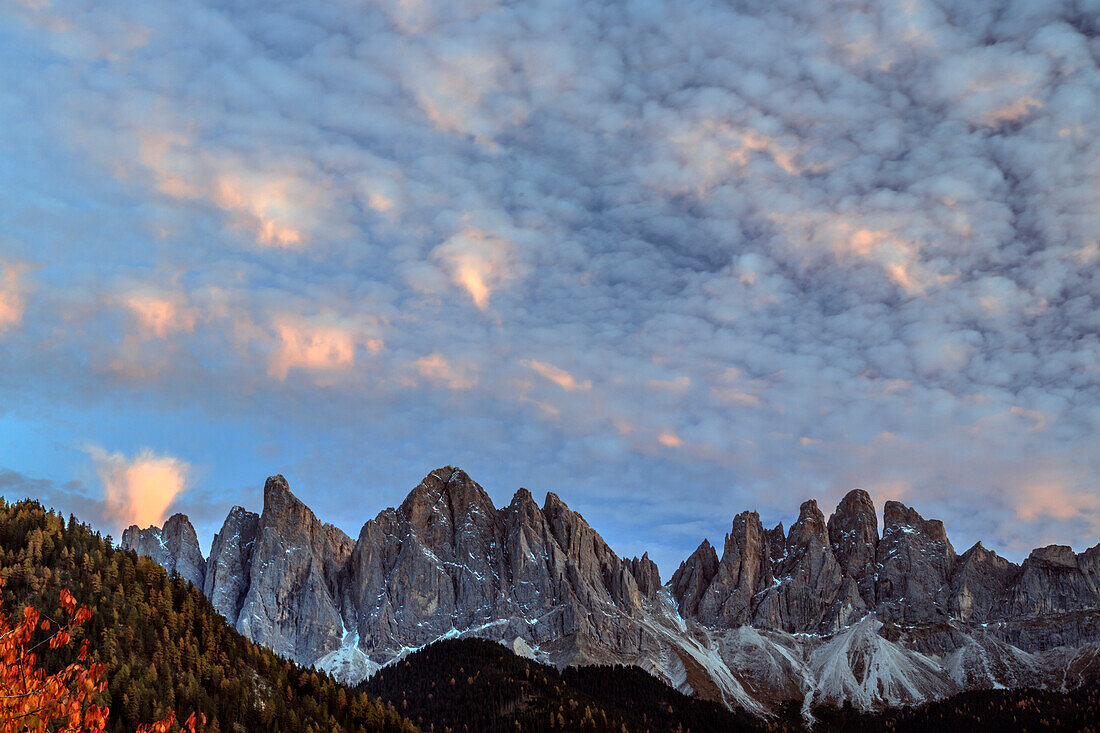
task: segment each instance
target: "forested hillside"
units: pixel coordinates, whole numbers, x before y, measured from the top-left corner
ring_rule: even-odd
[[[417,728],[376,700],[341,686],[325,674],[300,668],[238,634],[216,613],[199,590],[177,578],[170,578],[155,562],[110,546],[99,534],[70,517],[68,521],[31,500],[9,504],[0,497],[0,574],[7,580],[0,593],[0,603],[6,612],[20,612],[25,605],[35,605],[47,618],[61,618],[60,589],[66,588],[93,612],[83,629],[95,658],[107,665],[108,686],[98,703],[110,707],[110,731],[133,731],[139,724],[158,720],[174,709],[184,718],[192,712],[206,714],[206,731],[286,731],[376,731],[410,733]],[[55,668],[72,661],[75,645],[54,650],[41,647],[42,665]]]
[[[698,733],[775,730],[779,725],[727,710],[718,704],[685,696],[636,667],[575,667],[560,671],[517,655],[495,642],[468,639],[439,641],[382,670],[359,688],[388,702],[427,731],[476,731],[482,733],[517,731],[537,733],[544,731],[643,732],[674,731]]]
[[[890,710],[871,716],[851,709],[844,710],[818,711],[818,723],[813,730],[828,733],[856,730],[871,733],[975,733],[981,731],[1012,731],[1016,733],[1039,731],[1050,733],[1100,733],[1100,685],[1092,681],[1066,692],[1026,688],[1018,689],[969,691],[919,707]]]
[[[522,657],[494,642],[472,639],[437,642],[384,669],[361,685],[361,689],[392,704],[426,731],[483,733],[563,731],[627,732],[809,731],[798,706],[791,706],[776,717],[765,721],[740,712],[734,714],[719,705],[682,695],[638,668],[618,666],[572,667],[560,671]],[[815,709],[814,733],[861,731],[868,733],[971,733],[988,730],[1100,733],[1100,685],[1092,681],[1068,692],[1030,689],[970,691],[919,707],[906,707],[869,715],[854,709]]]

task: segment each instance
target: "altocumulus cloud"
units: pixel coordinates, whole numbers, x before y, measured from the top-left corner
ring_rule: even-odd
[[[0,109],[5,262],[31,262],[34,271],[5,269],[0,291],[5,405],[108,406],[138,396],[168,413],[182,402],[217,419],[264,410],[271,433],[333,453],[346,449],[411,476],[459,456],[500,497],[523,482],[556,489],[627,552],[658,535],[664,572],[708,531],[717,540],[733,512],[748,506],[787,522],[806,495],[831,500],[855,485],[942,517],[958,542],[983,538],[1012,555],[1052,539],[1092,545],[1098,534],[1100,387],[1100,2],[866,2],[479,2],[181,3],[15,3],[0,16],[0,73],[12,102]],[[339,500],[353,485],[319,457],[304,472]],[[131,461],[103,453],[96,463],[113,478]],[[34,277],[33,308],[22,294]]]

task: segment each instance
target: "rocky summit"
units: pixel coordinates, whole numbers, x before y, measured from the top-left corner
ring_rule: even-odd
[[[850,704],[865,710],[920,703],[970,689],[1042,685],[1063,688],[1100,673],[1100,547],[1078,554],[1060,545],[1036,549],[1020,566],[977,544],[959,556],[941,524],[896,501],[885,502],[881,535],[872,498],[863,490],[850,491],[827,519],[815,500],[805,501],[791,530],[764,528],[756,511],[737,514],[719,552],[705,539],[664,585],[650,558],[620,558],[590,525],[552,492],[540,503],[524,488],[502,509],[464,471],[450,466],[430,472],[402,503],[366,522],[355,540],[320,520],[292,492],[282,475],[268,478],[260,515],[234,506],[204,560],[190,521],[177,513],[160,528],[127,528],[121,542],[195,584],[239,631],[290,659],[325,669],[348,682],[358,682],[393,661],[440,638],[475,637],[497,640],[523,655],[556,665],[614,663],[638,665],[680,690],[767,716],[796,703],[810,719],[816,707]]]

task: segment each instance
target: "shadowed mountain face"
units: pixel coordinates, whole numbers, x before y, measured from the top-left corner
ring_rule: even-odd
[[[365,524],[355,541],[319,519],[293,495],[281,475],[267,479],[261,515],[233,508],[204,562],[187,519],[177,514],[161,528],[127,529],[122,542],[201,586],[217,610],[243,633],[301,664],[316,664],[353,683],[368,677],[380,667],[438,639],[475,636],[502,642],[520,654],[554,665],[618,663],[638,665],[682,691],[764,715],[796,703],[809,715],[815,707],[852,704],[863,710],[918,703],[968,689],[1064,683],[1094,674],[1092,659],[1100,649],[1100,545],[1079,555],[1060,545],[1038,549],[1019,566],[978,545],[957,556],[942,525],[897,502],[886,502],[881,537],[873,503],[865,491],[851,491],[827,519],[814,500],[806,501],[790,530],[764,529],[755,511],[737,515],[719,553],[705,540],[664,585],[649,557],[621,559],[581,517],[551,492],[540,506],[525,488],[498,510],[483,489],[459,468],[447,467],[431,472],[397,508],[386,509]]]

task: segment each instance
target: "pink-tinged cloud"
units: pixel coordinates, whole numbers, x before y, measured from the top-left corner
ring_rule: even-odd
[[[1051,421],[1050,417],[1040,410],[1028,409],[1014,404],[1010,409],[1011,414],[1029,423],[1027,430],[1031,432],[1039,432],[1045,430]]]
[[[452,282],[465,290],[478,309],[484,311],[488,309],[492,292],[518,277],[519,273],[514,256],[514,247],[510,241],[491,231],[468,226],[432,251],[433,258],[440,262],[451,277]]]
[[[679,165],[675,168],[662,165],[651,166],[645,172],[645,179],[650,186],[665,193],[689,194],[703,199],[717,188],[735,180],[757,175],[778,180],[802,174],[809,167],[799,163],[799,152],[794,140],[783,140],[742,123],[732,122],[724,117],[707,117],[696,119],[669,116],[664,122],[670,126],[670,132],[662,141],[662,150]]]
[[[217,205],[223,209],[237,214],[243,226],[252,230],[258,243],[275,248],[297,249],[305,243],[305,236],[301,228],[293,222],[298,216],[296,198],[290,194],[297,182],[288,177],[247,177],[235,174],[223,174],[215,181],[212,198]]]
[[[194,330],[196,319],[195,311],[182,305],[177,298],[145,293],[135,293],[125,299],[126,306],[144,334],[162,339],[166,338],[171,333],[179,331],[190,332]]]
[[[163,523],[168,508],[176,497],[187,489],[190,465],[174,456],[158,455],[148,449],[144,449],[134,456],[128,457],[121,453],[111,453],[94,446],[87,449],[103,487],[106,511],[109,518],[115,521],[118,528],[124,528],[132,524],[144,527]]]
[[[1049,61],[1041,55],[1026,55],[1015,53],[999,44],[977,48],[950,65],[944,65],[937,79],[942,94],[951,99],[955,112],[974,125],[995,128],[1020,121],[1044,107],[1041,97],[1048,83]]]
[[[663,446],[673,448],[678,448],[683,445],[683,441],[674,431],[667,429],[658,434],[658,442]]]
[[[27,269],[25,265],[6,264],[0,263],[0,334],[19,325],[23,317],[25,306],[25,300],[21,280],[23,274]]]
[[[1017,516],[1024,521],[1032,521],[1044,516],[1059,520],[1070,520],[1095,511],[1100,507],[1100,498],[1092,494],[1075,492],[1060,480],[1046,480],[1026,485],[1021,490],[1016,509]]]
[[[908,230],[921,224],[920,216],[894,213],[873,218],[865,217],[856,212],[809,210],[770,214],[769,219],[786,233],[788,238],[807,260],[820,260],[823,255],[830,255],[843,264],[871,263],[878,266],[885,277],[910,295],[924,295],[931,287],[947,285],[957,279],[957,272],[941,273],[924,262],[922,251],[925,243],[910,236]],[[958,236],[968,236],[964,230]]]
[[[453,365],[438,351],[417,360],[414,364],[420,376],[431,381],[442,384],[453,390],[468,390],[477,385],[477,375],[467,368],[459,368]]]
[[[521,360],[519,364],[531,369],[549,381],[553,382],[566,391],[585,390],[590,389],[592,385],[590,380],[578,381],[568,372],[551,364],[535,360]]]
[[[277,322],[275,329],[279,344],[269,365],[268,374],[280,380],[285,379],[290,370],[295,369],[332,374],[346,371],[354,367],[356,348],[356,334],[352,329],[336,325],[316,325],[288,320]],[[372,351],[381,350],[381,342],[373,339],[367,346]]]
[[[683,376],[679,376],[670,380],[650,379],[648,384],[652,389],[667,390],[677,392],[683,392],[690,388],[691,384],[691,377]]]
[[[142,166],[151,173],[159,190],[172,198],[190,200],[207,200],[226,213],[232,226],[249,231],[258,244],[268,247],[298,250],[307,243],[307,230],[315,224],[315,209],[322,198],[314,185],[292,170],[293,166],[275,163],[262,167],[231,157],[224,157],[195,143],[187,135],[158,131],[139,135],[138,157]]]
[[[133,383],[154,381],[169,370],[171,363],[167,350],[160,343],[152,344],[132,335],[127,335],[120,342],[116,352],[106,363],[107,370],[120,380]]]

